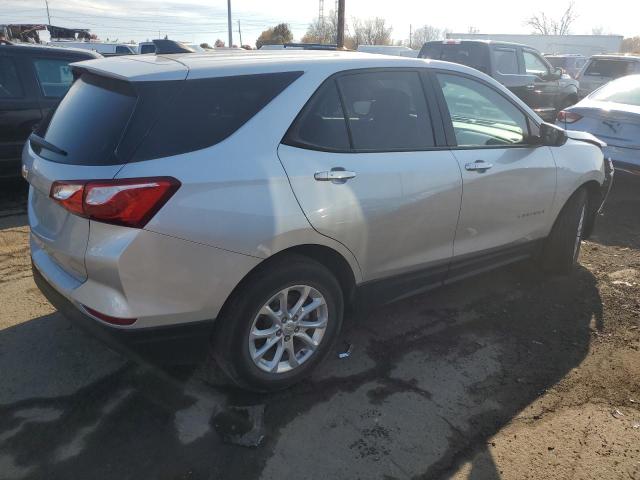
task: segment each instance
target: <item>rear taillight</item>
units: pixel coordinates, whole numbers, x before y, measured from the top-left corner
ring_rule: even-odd
[[[173,177],[156,177],[152,178],[141,178],[106,180],[76,181],[58,181],[53,183],[49,196],[70,212],[83,217],[102,222],[136,228],[143,228],[148,222],[170,198],[180,186],[180,182]]]
[[[563,110],[558,113],[557,117],[557,121],[564,122],[568,124],[571,124],[576,122],[582,118],[584,118],[582,116],[574,112]]]
[[[124,326],[131,325],[136,322],[137,319],[131,318],[125,318],[113,317],[99,312],[88,307],[83,304],[83,307],[90,315],[99,319],[107,323]]]

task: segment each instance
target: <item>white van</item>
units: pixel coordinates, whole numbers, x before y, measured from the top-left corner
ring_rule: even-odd
[[[135,45],[120,43],[85,41],[73,41],[55,40],[48,43],[51,45],[62,47],[80,48],[81,49],[92,50],[104,56],[132,55],[137,53]]]

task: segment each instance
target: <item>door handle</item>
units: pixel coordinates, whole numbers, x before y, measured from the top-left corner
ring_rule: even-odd
[[[351,171],[347,171],[338,167],[331,170],[332,171],[316,172],[314,175],[314,179],[317,181],[331,181],[335,183],[343,183],[348,180],[356,177],[356,173]]]
[[[465,169],[468,171],[478,171],[481,173],[493,167],[493,164],[481,160],[477,160],[474,162],[465,164]]]

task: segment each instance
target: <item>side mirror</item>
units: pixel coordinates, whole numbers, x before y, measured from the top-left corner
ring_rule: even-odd
[[[564,71],[562,68],[558,67],[554,69],[554,71],[550,74],[549,78],[553,80],[557,80],[561,79],[564,73]]]
[[[540,134],[538,144],[546,146],[561,146],[565,144],[568,138],[565,130],[555,125],[545,122],[540,125]]]

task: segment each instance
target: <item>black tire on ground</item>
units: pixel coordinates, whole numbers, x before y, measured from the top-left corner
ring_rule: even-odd
[[[325,267],[319,263],[306,257],[297,255],[288,255],[261,269],[247,278],[230,299],[217,321],[212,344],[214,357],[223,371],[235,384],[244,389],[262,392],[284,389],[308,377],[312,371],[328,354],[341,328],[344,307],[343,294],[340,286],[334,275]],[[296,285],[307,285],[319,291],[326,301],[328,317],[325,333],[313,355],[290,372],[271,373],[261,370],[252,360],[249,348],[249,336],[254,320],[265,303],[284,288]]]
[[[549,273],[565,275],[570,273],[575,268],[579,256],[582,237],[587,220],[588,210],[587,193],[585,189],[581,188],[570,197],[561,211],[545,243],[542,253],[542,269]]]

